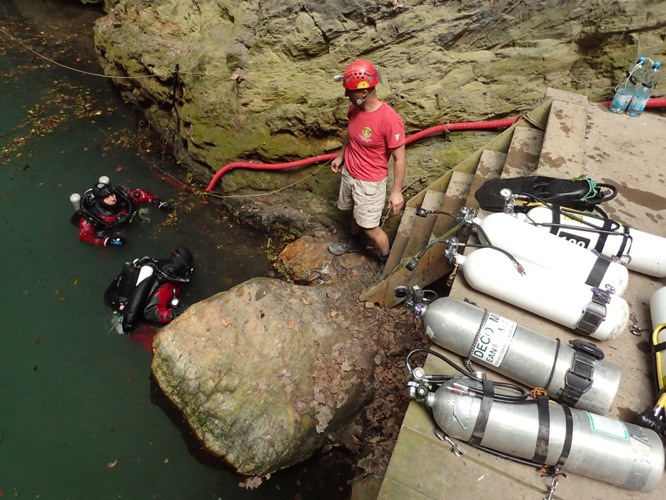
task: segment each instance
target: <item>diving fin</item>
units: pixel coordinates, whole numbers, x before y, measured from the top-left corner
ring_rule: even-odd
[[[580,210],[591,210],[599,203],[612,199],[617,193],[615,186],[600,183],[584,177],[572,179],[560,179],[542,176],[530,176],[502,179],[492,179],[485,182],[475,193],[475,197],[479,204],[481,209],[492,212],[502,212],[504,207],[504,199],[500,193],[503,189],[507,189],[516,195],[524,195],[528,197],[528,203],[548,203]],[[521,206],[517,202],[515,209],[520,210]]]

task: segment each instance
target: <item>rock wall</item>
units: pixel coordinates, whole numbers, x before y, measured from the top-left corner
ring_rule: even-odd
[[[591,2],[584,0],[410,0],[264,1],[198,0],[106,0],[108,15],[98,21],[94,31],[97,50],[105,73],[119,77],[114,80],[126,100],[136,104],[173,145],[180,162],[205,180],[227,162],[245,159],[267,162],[292,161],[336,150],[345,127],[347,103],[340,85],[332,80],[353,58],[370,58],[384,75],[378,94],[400,112],[410,133],[445,122],[472,121],[518,115],[540,103],[547,86],[583,93],[593,100],[609,98],[624,69],[639,55],[666,59],[663,37],[666,21],[666,2],[657,0]],[[410,148],[408,181],[436,169],[442,173],[463,159],[436,140]],[[226,192],[244,187],[266,189],[292,181],[291,177],[236,171],[224,176],[222,185]]]

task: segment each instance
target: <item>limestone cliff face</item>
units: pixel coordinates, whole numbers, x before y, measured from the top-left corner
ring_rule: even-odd
[[[378,94],[399,111],[410,133],[442,123],[519,115],[542,100],[546,86],[581,92],[593,100],[609,98],[623,71],[639,54],[658,59],[666,55],[663,38],[666,21],[666,2],[656,0],[591,2],[584,0],[409,0],[263,1],[200,0],[106,0],[107,15],[95,24],[95,43],[105,72],[118,77],[115,82],[127,100],[144,110],[151,123],[175,144],[180,162],[205,178],[231,160],[290,161],[336,150],[345,127],[347,103],[340,85],[331,78],[355,58],[368,58],[379,67],[384,78]],[[421,161],[451,167],[458,158],[441,158],[438,148],[421,148],[410,154],[410,166]],[[224,189],[239,187],[225,175]],[[260,176],[254,176],[247,185],[266,181]]]

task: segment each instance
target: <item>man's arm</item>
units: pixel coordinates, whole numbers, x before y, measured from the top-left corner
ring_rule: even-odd
[[[331,170],[336,173],[340,173],[342,170],[342,166],[344,163],[344,156],[345,150],[349,142],[349,134],[347,133],[343,141],[341,149],[337,156],[332,160],[331,165]]]
[[[402,208],[404,201],[402,193],[402,187],[406,170],[405,145],[403,145],[390,151],[393,159],[393,184],[388,201],[394,215],[398,214]]]

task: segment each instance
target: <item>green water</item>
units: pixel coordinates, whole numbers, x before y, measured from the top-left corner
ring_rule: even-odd
[[[195,278],[183,297],[190,303],[269,271],[264,236],[222,220],[211,205],[163,180],[171,167],[161,156],[143,152],[147,143],[135,139],[144,132],[104,79],[77,73],[46,62],[0,33],[0,258],[2,273],[0,325],[0,496],[49,499],[208,499],[347,498],[349,469],[324,458],[275,475],[256,490],[243,490],[237,485],[244,479],[223,468],[208,465],[191,455],[187,441],[162,407],[151,401],[150,367],[151,355],[140,343],[111,331],[111,311],[102,304],[103,291],[127,260],[144,255],[166,257],[174,247],[184,245],[195,253]],[[136,221],[125,235],[131,243],[121,248],[102,248],[81,244],[69,219],[73,211],[68,196],[91,186],[100,175],[108,175],[115,184],[146,189],[172,202],[178,208],[173,222],[151,207],[148,220]],[[84,31],[98,14],[74,2],[40,0],[15,2],[0,1],[0,28],[45,54],[92,71],[100,71],[89,52],[79,58],[72,44],[56,45],[58,24],[45,45],[39,31],[52,22],[72,20]],[[30,3],[34,12],[44,9],[40,27],[31,26],[25,10]]]

